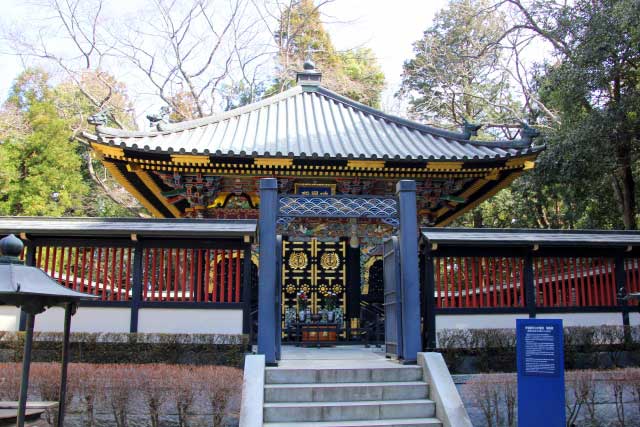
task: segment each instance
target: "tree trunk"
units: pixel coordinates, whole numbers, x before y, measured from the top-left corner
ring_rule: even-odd
[[[477,208],[473,210],[473,227],[476,228],[483,228],[484,224],[483,223],[483,217],[481,208]]]
[[[619,202],[624,226],[626,230],[636,230],[636,220],[635,181],[634,181],[630,151],[627,144],[619,144],[616,151],[618,165],[615,178],[615,187]]]

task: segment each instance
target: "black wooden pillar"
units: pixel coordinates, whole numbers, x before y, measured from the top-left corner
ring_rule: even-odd
[[[626,289],[626,278],[623,254],[617,254],[614,261],[615,263],[615,273],[616,293],[618,298],[618,302],[622,315],[622,320],[624,331],[624,335],[625,343],[631,343],[631,338],[629,312],[628,302],[625,298],[627,294]]]
[[[244,250],[243,274],[242,287],[243,319],[243,323],[242,330],[243,334],[250,334],[251,324],[251,300],[252,290],[251,265],[252,261],[251,258],[251,246],[249,243]]]
[[[424,326],[423,324],[423,332],[425,345],[427,349],[436,349],[436,328],[435,295],[434,260],[433,255],[429,248],[425,246],[424,255],[423,254],[424,274],[423,315]]]
[[[524,258],[523,284],[525,287],[525,304],[530,318],[536,318],[536,296],[537,292],[536,288],[536,284],[534,280],[533,261],[533,255],[531,252],[527,252]]]
[[[132,292],[130,316],[130,333],[138,333],[138,328],[139,310],[141,305],[143,288],[145,284],[142,283],[143,279],[143,249],[142,244],[138,241],[133,248],[130,249],[134,250],[133,265],[133,275]]]
[[[346,288],[347,304],[347,319],[359,318],[360,314],[361,290],[360,250],[360,246],[353,248],[347,242],[346,259],[346,266],[347,270],[346,274],[347,284]]]

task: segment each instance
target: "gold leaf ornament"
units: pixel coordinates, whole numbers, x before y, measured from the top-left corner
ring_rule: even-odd
[[[333,270],[337,269],[340,263],[340,259],[337,253],[333,252],[327,252],[322,255],[320,261],[322,268],[328,270]]]
[[[308,259],[306,253],[300,251],[296,251],[291,254],[289,258],[289,265],[291,269],[297,270],[301,270],[305,268],[308,264]]]

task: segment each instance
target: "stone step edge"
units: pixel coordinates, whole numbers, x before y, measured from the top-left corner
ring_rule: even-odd
[[[276,389],[299,388],[323,388],[338,387],[342,388],[351,387],[376,387],[383,386],[381,387],[396,386],[428,386],[429,384],[423,381],[390,381],[388,382],[359,382],[337,383],[285,383],[265,384],[265,388]]]
[[[357,420],[351,421],[330,421],[320,422],[316,421],[306,422],[271,422],[263,423],[264,427],[290,427],[301,426],[330,427],[338,426],[342,427],[377,426],[413,425],[442,426],[441,421],[436,418],[405,418],[401,419],[368,420],[361,421]]]
[[[378,406],[382,405],[387,406],[396,405],[419,404],[424,404],[435,405],[434,401],[427,399],[410,399],[408,400],[383,400],[361,401],[328,402],[274,402],[264,403],[264,408],[277,408],[300,407],[306,407],[310,408],[317,407],[328,407],[326,406],[334,407],[357,406]]]
[[[354,371],[379,370],[423,370],[419,365],[399,365],[397,366],[374,366],[352,367],[347,366],[343,367],[338,366],[332,367],[316,367],[312,366],[298,367],[291,367],[269,366],[265,367],[265,371],[337,371],[343,370]]]

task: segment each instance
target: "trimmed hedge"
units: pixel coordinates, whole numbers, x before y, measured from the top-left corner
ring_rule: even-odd
[[[81,363],[133,363],[137,364],[152,363],[210,365],[220,365],[236,367],[242,367],[246,350],[248,346],[248,338],[243,335],[193,334],[98,333],[70,333],[70,361]],[[62,333],[55,332],[35,332],[34,336],[32,360],[38,362],[46,362],[59,361],[62,347]],[[22,360],[24,341],[24,332],[0,332],[0,362],[17,362]]]
[[[515,329],[445,329],[438,332],[438,349],[443,355],[452,373],[516,372],[516,336]],[[596,327],[564,327],[565,369],[605,369],[615,367],[623,367],[640,366],[640,326],[631,327],[626,330],[621,326],[604,325]]]

